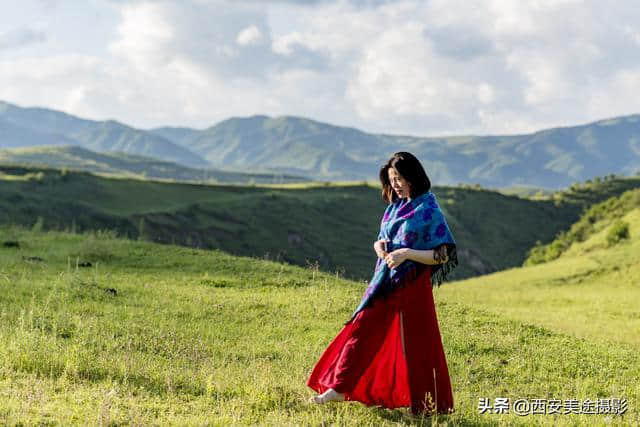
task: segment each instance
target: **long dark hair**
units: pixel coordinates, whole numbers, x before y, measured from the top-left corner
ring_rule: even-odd
[[[379,175],[382,186],[382,198],[389,203],[395,202],[398,198],[389,181],[388,172],[389,168],[393,168],[410,184],[410,197],[414,198],[430,190],[431,183],[423,167],[417,158],[409,152],[397,152],[381,167]]]

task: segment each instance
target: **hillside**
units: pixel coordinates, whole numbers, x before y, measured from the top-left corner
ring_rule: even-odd
[[[325,271],[339,271],[350,277],[369,280],[375,259],[371,246],[379,227],[379,221],[385,205],[380,198],[379,189],[363,185],[332,185],[304,184],[291,187],[234,186],[157,182],[146,180],[106,178],[80,172],[11,166],[0,167],[0,224],[19,224],[29,227],[76,231],[109,229],[131,238],[203,248],[219,248],[234,254],[275,259],[299,265],[316,264]],[[463,278],[521,265],[529,248],[538,240],[551,241],[558,231],[567,228],[579,216],[580,206],[549,200],[534,201],[480,189],[435,187],[436,194],[458,241],[462,264],[454,277]]]
[[[275,259],[299,265],[317,264],[321,270],[343,273],[349,277],[369,280],[375,259],[371,247],[379,226],[380,216],[384,208],[378,189],[364,185],[303,184],[278,187],[208,185],[162,182],[125,178],[108,178],[80,172],[12,166],[0,166],[0,224],[18,224],[29,227],[80,232],[86,230],[112,230],[130,238],[212,249],[217,248],[238,255]],[[575,188],[554,199],[530,200],[481,189],[448,187],[435,187],[434,191],[444,210],[458,242],[462,264],[453,277],[464,278],[522,265],[530,248],[538,241],[548,242],[578,219],[585,206],[621,193],[629,187],[640,187],[640,178],[606,180],[588,191]]]
[[[213,164],[236,168],[267,167],[327,179],[369,179],[374,177],[380,165],[395,151],[410,151],[423,160],[433,181],[444,184],[475,183],[491,187],[530,186],[557,189],[598,176],[613,173],[636,174],[640,169],[640,116],[635,115],[596,122],[579,126],[550,129],[525,135],[459,136],[435,138],[369,134],[352,128],[335,126],[299,117],[277,117],[259,116],[229,119],[202,131],[166,128],[160,128],[152,131],[196,152]]]
[[[232,118],[199,132],[168,133],[168,129],[151,130],[156,134],[171,138],[174,142],[192,150],[207,160],[213,165],[237,168],[267,168],[285,171],[289,173],[327,179],[363,179],[375,177],[380,165],[390,155],[388,146],[378,136],[365,133],[355,129],[334,126],[312,120],[294,117],[271,118],[266,116],[255,116],[246,118]]]
[[[574,223],[568,231],[563,231],[551,242],[545,245],[539,243],[531,249],[525,265],[533,265],[553,260],[569,250],[574,246],[578,246],[592,236],[620,221],[624,216],[640,207],[640,189],[625,191],[621,196],[614,196],[604,201],[591,206],[582,216],[578,222]]]
[[[369,409],[353,402],[316,408],[305,403],[311,392],[304,384],[311,367],[357,304],[365,285],[346,281],[331,274],[249,258],[238,258],[219,252],[115,239],[108,233],[82,235],[32,232],[7,227],[0,229],[0,305],[4,308],[0,317],[0,424],[122,425],[238,425],[426,425],[437,420],[413,418],[404,410]],[[581,276],[581,283],[570,275],[592,269],[603,258],[597,257],[577,266],[560,258],[553,269],[547,265],[521,269],[463,282],[449,283],[434,291],[439,323],[453,387],[456,413],[436,419],[446,425],[636,425],[640,423],[638,383],[640,379],[639,344],[633,337],[638,320],[629,304],[640,296],[631,279],[618,280],[613,295],[596,270]],[[628,403],[625,415],[550,415],[480,414],[477,408],[479,398],[575,399],[624,398]],[[622,278],[631,272],[637,280],[637,251],[622,250],[603,259]],[[640,222],[634,222],[631,236],[638,236]],[[578,323],[589,314],[588,322]]]
[[[640,285],[640,190],[633,190],[595,206],[570,228],[576,230],[576,224],[591,223],[591,231],[583,234],[583,238],[572,241],[567,249],[554,259],[544,263],[504,271],[458,282],[454,286],[442,288],[442,301],[459,301],[463,298],[475,301],[476,307],[520,321],[537,323],[555,332],[570,334],[589,340],[617,343],[625,343],[640,348]],[[608,238],[615,225],[615,220],[627,224],[627,236],[613,241]],[[617,206],[616,210],[595,218],[593,213],[601,210],[603,206]]]
[[[432,181],[441,185],[474,184],[493,188],[516,187],[531,187],[557,190],[573,184],[613,173],[631,176],[640,172],[640,115],[617,117],[580,125],[541,130],[530,134],[506,135],[427,137],[375,134],[348,127],[336,126],[300,117],[270,117],[263,115],[241,118],[230,118],[205,129],[193,129],[182,127],[162,127],[143,131],[114,121],[93,121],[42,108],[23,108],[0,101],[0,148],[13,148],[38,145],[71,144],[95,151],[117,151],[175,162],[191,167],[208,167],[237,172],[264,172],[302,176],[318,180],[375,180],[381,164],[395,151],[411,151],[422,160]]]
[[[301,182],[307,181],[305,178],[272,173],[268,174],[257,174],[234,172],[228,172],[212,169],[199,169],[191,168],[172,162],[163,161],[152,158],[116,152],[97,153],[78,146],[63,146],[41,146],[15,149],[0,150],[0,163],[7,164],[32,165],[44,167],[65,168],[106,174],[140,178],[160,179],[189,182],[226,183],[248,184],[253,183],[278,183]]]
[[[256,116],[245,118],[233,118],[201,131],[171,133],[168,129],[159,129],[154,132],[196,152],[213,164],[239,168],[254,167],[279,169],[295,174],[327,179],[370,179],[375,177],[380,165],[395,151],[410,151],[424,161],[428,173],[434,181],[448,186],[460,183],[477,183],[487,187],[529,186],[557,189],[569,186],[573,183],[612,173],[635,174],[640,171],[640,116],[635,115],[599,121],[584,125],[544,130],[530,134],[516,135],[432,137],[426,138],[407,136],[370,134],[351,128],[335,126],[299,117],[278,117]]]
[[[166,139],[112,120],[104,121],[96,121],[83,119],[58,111],[41,108],[23,108],[0,101],[0,148],[19,148],[50,145],[78,145],[93,151],[112,151],[155,158],[172,162],[177,162],[190,167],[207,167],[207,163],[193,152]]]

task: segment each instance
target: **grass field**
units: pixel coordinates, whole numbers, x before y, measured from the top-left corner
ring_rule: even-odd
[[[201,248],[218,249],[237,255],[268,258],[302,266],[317,264],[321,270],[330,272],[341,271],[351,279],[368,280],[375,261],[372,246],[385,205],[380,199],[379,188],[365,183],[315,183],[275,186],[207,185],[163,182],[125,178],[109,178],[73,171],[0,165],[0,224],[17,224],[34,229],[78,231],[109,229],[129,238]],[[640,177],[607,181],[600,184],[573,188],[546,200],[532,200],[485,190],[463,187],[434,187],[434,191],[447,215],[447,219],[460,245],[461,266],[455,273],[459,279],[521,265],[535,241],[548,242],[577,219],[582,209],[597,201],[620,193],[626,189],[640,186]]]
[[[454,392],[456,413],[431,419],[412,418],[405,410],[369,409],[357,403],[311,406],[305,402],[312,393],[304,384],[310,369],[359,301],[365,285],[310,268],[301,268],[258,259],[236,257],[220,252],[114,238],[112,233],[78,235],[54,232],[35,232],[13,227],[5,228],[0,233],[0,381],[0,424],[17,425],[225,425],[248,424],[289,425],[539,425],[639,425],[640,369],[638,326],[640,216],[637,210],[629,213],[631,238],[613,247],[601,247],[598,234],[552,262],[447,284],[433,291]],[[481,397],[578,399],[627,398],[629,410],[622,416],[574,414],[551,415],[480,414],[476,408]]]

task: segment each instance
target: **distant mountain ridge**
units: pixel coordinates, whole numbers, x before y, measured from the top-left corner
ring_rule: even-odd
[[[197,153],[214,165],[235,168],[268,166],[299,175],[304,174],[323,179],[375,179],[379,166],[395,151],[410,151],[423,161],[428,173],[434,182],[451,185],[463,182],[492,187],[500,187],[524,185],[548,188],[562,188],[576,182],[613,173],[632,175],[640,171],[640,115],[632,115],[571,127],[560,127],[522,135],[425,137],[371,134],[351,128],[335,126],[299,117],[285,117],[271,118],[264,116],[229,119],[202,131],[178,131],[167,128],[151,129],[153,133],[164,136]]]
[[[207,167],[208,163],[191,151],[167,139],[149,132],[133,128],[113,120],[97,121],[82,119],[65,113],[43,108],[23,108],[0,101],[0,148],[20,148],[32,146],[55,145],[77,145],[90,150],[104,152],[116,151],[176,162],[192,167]]]
[[[377,164],[387,157],[386,145],[380,136],[365,133],[356,129],[331,125],[304,118],[294,117],[284,117],[272,118],[260,115],[244,118],[233,118],[225,120],[214,126],[198,132],[183,132],[183,136],[176,138],[179,132],[170,133],[170,128],[154,129],[150,132],[170,138],[174,136],[173,141],[194,151],[214,165],[236,168],[248,167],[255,168],[266,167],[280,170],[299,175],[304,174],[321,179],[367,179],[375,176]]]
[[[0,102],[0,148],[33,145],[44,135],[49,135],[51,140],[58,138],[73,139],[76,144],[95,151],[120,151],[172,161],[193,167],[214,167],[222,170],[283,173],[323,180],[355,180],[376,179],[380,165],[395,151],[410,151],[422,160],[432,181],[441,185],[472,183],[488,187],[530,186],[557,189],[598,176],[617,174],[633,175],[640,171],[640,115],[624,116],[571,127],[559,127],[521,135],[422,137],[366,133],[357,129],[332,125],[300,117],[286,116],[273,118],[263,115],[228,119],[203,130],[180,127],[163,127],[147,130],[135,129],[114,121],[96,122],[45,109],[23,108]],[[25,130],[24,141],[20,141],[20,128]]]

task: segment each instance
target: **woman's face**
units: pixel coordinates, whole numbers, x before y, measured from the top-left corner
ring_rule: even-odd
[[[409,198],[411,193],[410,192],[410,186],[408,181],[403,177],[399,174],[395,168],[388,168],[388,177],[391,185],[393,189],[399,198]]]

